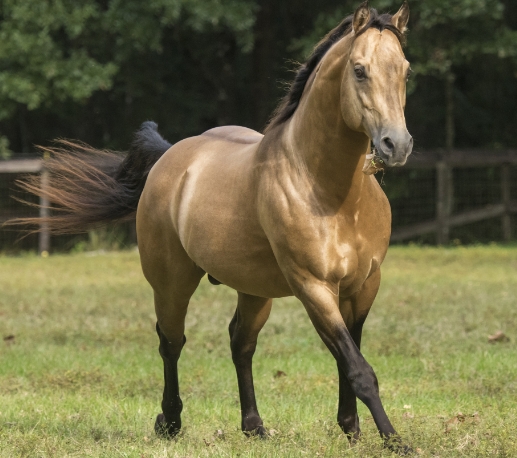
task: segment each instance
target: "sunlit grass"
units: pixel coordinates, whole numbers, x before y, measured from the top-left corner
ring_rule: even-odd
[[[151,428],[161,400],[162,368],[158,353],[151,291],[142,276],[136,251],[103,254],[87,253],[43,259],[33,256],[0,258],[0,336],[7,339],[0,342],[0,457],[83,457],[178,457],[229,456],[258,457],[340,456],[361,457],[392,456],[383,450],[369,412],[360,405],[363,438],[353,449],[335,423],[337,404],[337,374],[333,360],[317,336],[300,303],[293,299],[275,301],[272,315],[261,334],[254,364],[259,409],[273,436],[268,442],[246,438],[240,433],[237,385],[229,350],[227,326],[235,307],[236,293],[222,286],[214,287],[204,279],[190,306],[187,324],[187,344],[180,360],[181,391],[184,403],[184,429],[180,437],[170,442],[155,437]],[[430,248],[392,247],[384,265],[381,290],[364,329],[363,352],[378,374],[385,408],[399,432],[422,456],[517,457],[517,247]],[[487,336],[501,329],[511,341],[489,344]],[[288,375],[274,377],[280,369]]]

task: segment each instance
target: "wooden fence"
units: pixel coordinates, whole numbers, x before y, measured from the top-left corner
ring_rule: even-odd
[[[492,151],[488,150],[455,150],[449,153],[437,150],[411,155],[404,169],[435,169],[436,175],[435,217],[431,220],[400,227],[395,220],[391,238],[391,242],[400,242],[431,233],[435,233],[437,244],[449,244],[449,236],[451,228],[494,218],[501,218],[502,230],[504,240],[509,241],[512,237],[512,214],[517,214],[517,201],[512,200],[510,171],[511,167],[517,166],[517,151],[511,150]],[[484,167],[501,167],[501,199],[499,203],[487,205],[457,214],[452,213],[452,204],[454,197],[453,169]],[[42,159],[16,159],[14,160],[0,161],[0,174],[13,173],[17,174],[28,173],[41,173],[41,186],[47,186],[49,178]],[[50,235],[47,226],[42,223],[38,244],[38,251],[43,254],[47,254],[50,250]],[[41,199],[39,212],[42,217],[48,216],[48,203],[45,199]]]
[[[48,172],[44,167],[44,159],[12,159],[14,160],[0,161],[0,174],[13,173],[17,174],[36,173],[41,173],[41,186],[44,187],[48,184],[49,177]],[[46,224],[42,223],[40,228],[38,244],[38,252],[43,255],[48,255],[50,248],[50,234]],[[49,203],[45,198],[40,198],[40,207],[39,214],[40,217],[45,217],[49,215]],[[4,222],[6,221],[0,221],[0,224]]]
[[[417,223],[402,227],[394,227],[391,238],[391,242],[399,242],[430,233],[435,232],[437,244],[441,245],[449,243],[449,236],[451,228],[494,218],[500,217],[503,230],[503,239],[509,242],[512,238],[512,226],[511,215],[517,213],[517,201],[511,200],[511,190],[510,169],[517,165],[517,150],[456,150],[449,152],[439,150],[411,155],[405,167],[407,169],[436,169],[436,177],[435,218],[431,220]],[[479,208],[456,214],[452,214],[452,204],[454,197],[453,169],[464,168],[476,168],[501,167],[501,202],[484,206]]]

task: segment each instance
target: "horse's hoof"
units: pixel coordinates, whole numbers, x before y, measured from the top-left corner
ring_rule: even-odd
[[[384,444],[385,448],[401,456],[410,456],[414,455],[414,450],[407,445],[403,444],[402,440],[401,440],[400,436],[392,436],[385,439]]]
[[[402,445],[392,449],[393,452],[398,454],[400,456],[414,456],[415,452],[414,451],[410,446],[406,445]]]
[[[257,437],[261,439],[268,439],[269,435],[265,428],[261,425],[251,430],[243,430],[243,432],[246,436],[251,437]]]
[[[161,413],[157,415],[154,427],[155,432],[157,436],[169,439],[174,438],[180,431],[180,427],[176,427],[173,423],[172,425],[167,424],[164,414]]]
[[[360,438],[360,432],[359,430],[357,431],[353,431],[345,433],[349,442],[350,445],[352,446],[356,445]]]
[[[361,433],[359,425],[359,419],[357,414],[349,416],[343,416],[340,418],[338,418],[338,424],[345,435],[346,435],[350,445],[355,445],[359,439]]]

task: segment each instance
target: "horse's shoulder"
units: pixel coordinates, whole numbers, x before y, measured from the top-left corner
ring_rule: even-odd
[[[230,142],[244,144],[253,144],[262,141],[263,135],[256,131],[245,127],[239,126],[223,126],[208,130],[200,135],[205,136],[219,138]]]

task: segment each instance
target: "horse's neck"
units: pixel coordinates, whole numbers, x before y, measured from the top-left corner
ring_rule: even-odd
[[[370,142],[365,134],[351,131],[344,122],[340,104],[341,83],[346,62],[342,54],[333,60],[331,55],[323,61],[318,73],[310,82],[294,115],[283,127],[283,136],[291,155],[290,159],[297,170],[307,174],[311,182],[315,184],[322,199],[328,198],[335,201],[332,205],[339,205],[347,203],[351,205],[358,201],[365,178],[362,170]]]

